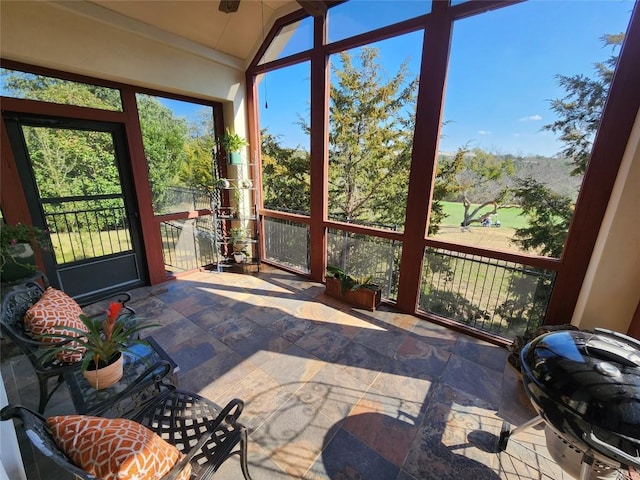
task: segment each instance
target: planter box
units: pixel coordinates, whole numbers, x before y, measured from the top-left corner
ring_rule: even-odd
[[[366,288],[361,288],[355,291],[347,290],[343,297],[341,290],[341,283],[339,279],[327,277],[326,280],[326,288],[325,293],[330,296],[347,302],[359,307],[374,311],[381,302],[381,289],[373,290]]]

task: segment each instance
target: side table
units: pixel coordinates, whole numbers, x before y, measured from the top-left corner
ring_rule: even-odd
[[[155,381],[160,377],[169,377],[170,383],[177,385],[177,375],[179,368],[173,360],[157,343],[151,336],[144,339],[149,344],[139,344],[131,347],[131,352],[124,352],[123,378],[109,388],[98,390],[92,388],[80,370],[65,372],[64,377],[70,392],[73,404],[77,414],[100,414],[100,416],[121,416],[137,407],[156,393]]]

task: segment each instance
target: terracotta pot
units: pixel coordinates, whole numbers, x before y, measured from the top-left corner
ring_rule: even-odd
[[[8,254],[5,258],[5,263],[2,267],[0,274],[2,282],[12,282],[29,277],[34,273],[36,264],[33,250],[30,244],[26,243],[19,243],[8,247]]]
[[[118,382],[123,377],[123,355],[119,351],[117,359],[105,367],[93,370],[82,371],[84,376],[92,387],[97,390],[108,388]]]

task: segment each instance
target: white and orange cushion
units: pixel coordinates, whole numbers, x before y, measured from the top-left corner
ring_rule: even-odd
[[[36,337],[48,334],[74,334],[69,327],[87,331],[86,327],[79,318],[82,310],[74,300],[62,291],[49,287],[38,301],[27,310],[24,319],[25,328]],[[82,359],[85,349],[72,341],[68,347],[56,353],[56,358],[63,362],[76,362]],[[53,338],[42,338],[43,343],[58,343],[61,339]]]
[[[138,480],[143,479],[154,480],[160,478],[171,470],[177,461],[183,457],[178,449],[144,426],[128,419],[109,419],[98,417],[78,415],[48,417],[47,421],[56,443],[77,466],[103,480]],[[188,465],[179,475],[178,480],[188,480],[192,469]]]

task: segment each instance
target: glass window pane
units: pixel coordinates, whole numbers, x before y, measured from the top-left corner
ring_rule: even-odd
[[[606,96],[612,65],[609,61],[619,53],[617,36],[609,37],[609,46],[602,39],[607,35],[625,32],[633,2],[526,2],[457,21],[454,26],[436,181],[430,231],[436,238],[462,244],[556,257],[560,256]]]
[[[3,96],[61,104],[95,108],[107,110],[122,111],[122,104],[119,90],[40,75],[2,68],[0,68],[0,94]]]
[[[419,71],[423,32],[415,32],[330,56],[331,78],[329,129],[329,215],[331,219],[395,230],[403,230],[404,226],[415,117],[417,86],[417,75]],[[406,55],[398,55],[398,52],[411,52]]]
[[[214,131],[214,112],[212,107],[194,103],[141,94],[136,94],[137,103],[143,139],[144,149],[148,164],[154,211],[156,215],[210,208],[208,197],[214,191],[213,180],[216,146]]]
[[[308,215],[310,210],[310,62],[300,64],[272,71],[258,77],[262,158],[263,202],[265,208],[287,212]]]
[[[431,0],[398,0],[392,1],[350,0],[344,3],[337,5],[329,9],[328,18],[328,39],[330,43],[390,25],[422,15],[430,13],[431,9]]]
[[[265,52],[259,64],[265,63],[292,55],[313,48],[313,17],[307,17],[301,20],[285,26],[281,28]]]
[[[401,243],[397,241],[333,229],[329,229],[327,244],[327,265],[340,268],[347,273],[357,278],[366,278],[371,277],[371,282],[382,286],[382,297],[396,301],[400,259],[402,247]]]

